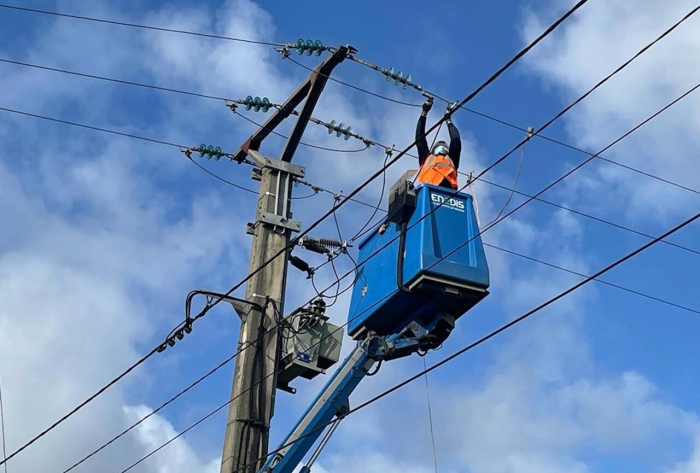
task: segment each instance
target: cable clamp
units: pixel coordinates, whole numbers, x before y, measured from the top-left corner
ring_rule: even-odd
[[[285,59],[289,57],[290,55],[289,46],[287,45],[281,48],[275,48],[276,52],[277,52]]]
[[[530,126],[528,126],[527,129],[526,142],[530,140],[534,135],[534,128]]]

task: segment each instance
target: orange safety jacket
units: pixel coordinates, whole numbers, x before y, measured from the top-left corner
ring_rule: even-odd
[[[425,161],[419,172],[416,180],[416,184],[423,183],[439,186],[445,178],[448,181],[452,189],[458,190],[457,172],[453,162],[448,156],[438,155],[430,155]]]

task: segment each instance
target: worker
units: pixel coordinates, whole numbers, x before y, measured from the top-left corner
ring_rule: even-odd
[[[432,107],[433,97],[429,97],[422,106],[422,111],[416,127],[416,145],[418,153],[420,167],[415,184],[423,183],[450,188],[454,190],[458,190],[457,171],[459,167],[461,151],[461,140],[458,130],[451,120],[451,108],[449,103],[445,113],[450,139],[449,149],[446,142],[441,140],[435,143],[432,149],[429,149],[425,134],[426,120],[427,114]]]

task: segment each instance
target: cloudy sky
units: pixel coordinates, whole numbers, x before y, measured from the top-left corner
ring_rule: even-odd
[[[191,289],[226,290],[246,275],[250,242],[244,227],[254,216],[255,196],[217,181],[189,163],[179,149],[0,111],[0,367],[8,454],[19,447],[149,351],[183,318],[183,300]],[[696,284],[700,229],[695,223],[669,239],[679,246],[659,244],[603,277],[607,281],[684,307],[676,307],[595,282],[429,375],[439,471],[474,473],[700,472],[700,382],[697,376],[699,314]],[[24,0],[15,5],[250,39],[295,43],[299,37],[356,46],[362,58],[410,73],[419,85],[451,100],[465,96],[571,5],[572,1],[419,2],[338,4],[313,2],[193,1]],[[261,95],[281,103],[309,72],[281,57],[271,47],[107,25],[0,8],[0,58],[235,99]],[[470,104],[473,109],[521,127],[538,127],[696,6],[687,0],[593,0]],[[580,277],[502,251],[507,250],[588,275],[646,242],[648,238],[543,202],[533,202],[484,234],[491,273],[491,295],[464,318],[442,349],[426,358],[433,363],[579,281]],[[698,211],[700,97],[691,95],[608,152],[604,157],[674,184],[597,159],[542,196],[546,201],[650,235],[658,235]],[[232,152],[256,128],[218,101],[110,83],[0,62],[0,107],[185,145],[212,143]],[[184,341],[151,359],[68,421],[7,463],[9,472],[60,472],[145,415],[236,351],[238,320],[229,307],[210,312]],[[548,136],[594,153],[700,81],[700,16],[693,17],[549,129]],[[313,471],[430,473],[433,465],[425,382],[420,380],[346,419],[324,452]],[[231,364],[74,471],[120,472],[229,399]],[[358,134],[401,149],[411,142],[419,108],[390,102],[329,82],[314,116],[350,124]],[[224,409],[132,470],[145,473],[218,472],[226,413]],[[330,190],[349,192],[382,165],[384,151],[331,152],[301,145],[294,160],[307,168],[307,179]],[[482,170],[524,137],[522,132],[462,110],[453,117],[466,143],[460,171]],[[533,140],[525,146],[518,190],[531,195],[586,158],[584,154],[545,140]],[[420,105],[420,94],[388,84],[381,75],[348,61],[338,67],[333,76],[393,99]],[[271,444],[281,440],[324,381],[296,382],[297,395],[279,393]],[[380,375],[364,382],[352,398],[353,406],[424,368],[422,359],[413,357],[384,365]],[[482,224],[495,217],[508,197],[508,191],[482,182],[475,188]],[[294,202],[295,217],[308,225],[330,208],[333,196],[321,194]],[[198,161],[208,169],[241,186],[256,189],[249,168],[226,162]],[[368,208],[350,202],[337,213],[342,237],[347,238],[371,217]],[[329,136],[323,128],[309,125],[304,143],[352,151],[362,144]],[[286,306],[290,310],[315,294],[303,274],[291,271]],[[512,187],[520,152],[484,176],[491,183]],[[406,156],[387,173],[388,184],[416,163]],[[344,323],[348,300],[344,298],[330,310],[334,323]],[[357,196],[365,202],[378,203],[381,181]],[[336,238],[338,230],[331,219],[313,233]],[[261,150],[273,156],[285,141],[272,136]],[[334,280],[328,265],[317,277],[323,288]],[[445,105],[437,102],[429,119],[439,119]],[[320,58],[292,56],[312,68]],[[240,112],[252,120],[264,121],[264,113]],[[299,185],[294,196],[310,196],[311,190]],[[350,270],[350,262],[339,259],[338,271]],[[509,208],[524,200],[516,194]]]

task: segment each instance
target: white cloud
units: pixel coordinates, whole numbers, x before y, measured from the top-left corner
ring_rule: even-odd
[[[200,461],[197,454],[182,437],[168,444],[166,454],[154,455],[143,463],[148,466],[148,470],[160,473],[185,473],[195,471],[206,473],[214,473],[219,471],[220,465],[220,458],[213,459],[206,463]],[[143,447],[142,456],[147,454],[174,438],[178,433],[169,422],[156,413],[139,425],[136,430],[137,435]],[[130,422],[136,422],[152,412],[150,408],[141,405],[139,406],[124,406],[124,412]]]
[[[587,4],[545,42],[525,57],[525,64],[548,85],[561,92],[565,104],[579,96],[671,26],[696,5],[690,1],[679,1],[671,4],[649,1],[631,3],[616,0]],[[566,123],[573,144],[597,151],[697,83],[698,64],[690,59],[698,55],[700,40],[697,25],[700,19],[696,14],[567,114]],[[699,144],[697,131],[699,96],[693,94],[609,151],[606,155],[621,162],[691,187],[696,185],[692,177],[700,173],[694,151]],[[598,182],[592,192],[577,194],[579,200],[589,203],[604,201],[617,203],[601,210],[640,220],[653,217],[665,225],[685,216],[684,208],[697,198],[689,193],[599,161],[566,181],[570,189],[581,185],[582,180]],[[545,24],[549,20],[532,14],[523,36]]]

